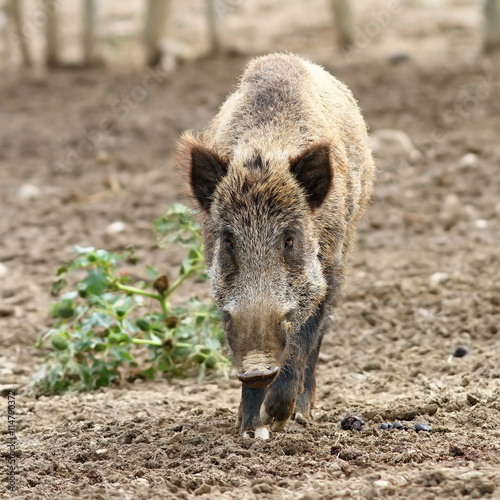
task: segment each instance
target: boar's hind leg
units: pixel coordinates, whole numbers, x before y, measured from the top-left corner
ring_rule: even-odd
[[[324,304],[301,328],[290,348],[289,356],[277,378],[268,388],[264,402],[261,407],[260,416],[263,424],[271,424],[272,431],[282,431],[295,409],[299,394],[303,393],[306,367],[309,357],[313,354],[311,363],[317,359],[317,351],[314,356],[314,351],[319,348],[319,341],[321,337],[324,309]]]
[[[303,391],[299,396],[296,406],[294,419],[299,423],[304,424],[313,418],[312,411],[315,405],[316,381],[316,366],[321,345],[323,335],[321,335],[316,346],[309,355],[306,366]]]
[[[259,437],[265,439],[269,438],[269,432],[266,426],[260,422],[260,408],[264,400],[266,388],[252,388],[242,384],[242,391],[241,402],[240,404],[237,425],[244,437],[253,437],[250,435],[254,433],[254,437]]]

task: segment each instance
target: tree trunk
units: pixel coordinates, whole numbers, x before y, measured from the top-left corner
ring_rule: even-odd
[[[222,31],[221,20],[222,13],[218,10],[216,4],[218,0],[206,0],[207,14],[209,25],[210,49],[210,53],[215,54],[220,53],[222,45],[221,42],[221,35]]]
[[[22,0],[11,0],[9,7],[13,20],[15,28],[16,42],[18,42],[19,48],[21,53],[23,65],[26,67],[32,67],[33,63],[31,55],[27,41],[24,36],[22,28],[23,24],[22,13]]]
[[[102,62],[100,58],[97,54],[96,33],[96,0],[84,0],[84,26],[83,41],[84,65],[90,67],[100,65]]]
[[[160,63],[162,58],[161,41],[165,36],[169,22],[171,11],[171,0],[148,0],[147,7],[145,29],[146,62],[150,66],[156,66]]]
[[[338,33],[338,38],[340,46],[344,49],[351,47],[354,41],[354,19],[351,6],[351,0],[329,0],[334,17],[334,23]]]
[[[489,53],[500,49],[500,0],[485,0],[484,7],[484,16],[485,20],[484,25],[484,52]]]
[[[46,48],[45,59],[47,67],[56,67],[61,66],[59,46],[59,24],[60,16],[59,10],[60,8],[56,0],[42,0],[44,10],[47,16],[46,29]]]

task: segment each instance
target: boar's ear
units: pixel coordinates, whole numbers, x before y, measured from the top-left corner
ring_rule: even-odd
[[[330,148],[328,144],[317,144],[304,151],[298,156],[291,160],[290,168],[292,173],[300,184],[304,189],[307,195],[307,200],[311,208],[318,208],[323,202],[329,190],[333,178],[329,155]]]
[[[192,190],[202,208],[208,210],[212,200],[212,196],[219,182],[227,173],[227,163],[218,156],[200,145],[196,145],[191,150],[191,160],[190,181]]]

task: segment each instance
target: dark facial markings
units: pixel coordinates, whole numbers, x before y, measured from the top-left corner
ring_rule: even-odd
[[[218,258],[222,271],[221,278],[229,286],[234,282],[237,276],[238,265],[237,264],[237,246],[235,243],[236,239],[232,233],[224,229],[220,235],[221,246]]]

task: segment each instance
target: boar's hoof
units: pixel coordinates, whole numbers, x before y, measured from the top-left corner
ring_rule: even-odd
[[[256,428],[254,432],[248,431],[243,432],[243,437],[246,438],[251,438],[267,440],[270,436],[269,430],[267,426],[262,426],[264,427],[260,427]]]
[[[298,423],[305,426],[309,423],[309,419],[301,412],[297,412],[295,415],[294,420]]]
[[[259,388],[268,386],[275,378],[279,371],[279,369],[276,365],[262,370],[254,369],[250,371],[242,371],[237,374],[238,379],[248,386],[254,388]]]
[[[282,420],[278,420],[269,414],[262,404],[260,411],[260,416],[261,422],[267,424],[271,424],[271,431],[276,432],[282,431],[285,427],[289,420],[289,417]]]

